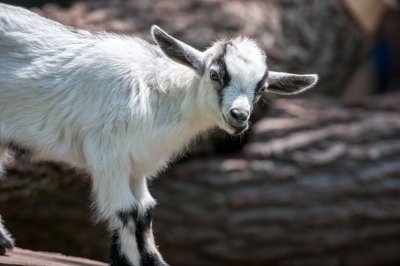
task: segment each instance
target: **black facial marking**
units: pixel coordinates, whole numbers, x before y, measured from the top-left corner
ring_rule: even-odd
[[[231,79],[231,78],[228,71],[226,66],[225,57],[227,49],[227,47],[230,43],[231,42],[227,42],[225,43],[224,43],[220,54],[215,58],[213,63],[217,64],[219,67],[219,74],[221,78],[221,82],[220,87],[217,91],[219,99],[219,105],[222,106],[223,94],[224,89],[228,86]]]
[[[254,92],[254,97],[258,94],[260,89],[262,88],[265,83],[266,80],[268,76],[268,68],[267,68],[262,78],[261,79],[256,85]]]
[[[220,77],[222,77],[222,89],[228,86],[231,79],[231,78],[227,69],[225,59],[226,52],[228,43],[227,42],[224,46],[223,51],[221,55],[217,60],[217,64],[219,65],[220,73]]]
[[[112,232],[111,243],[111,253],[110,257],[112,261],[111,264],[111,266],[132,266],[124,255],[120,253],[121,247],[120,240],[120,236],[117,230],[115,230]]]

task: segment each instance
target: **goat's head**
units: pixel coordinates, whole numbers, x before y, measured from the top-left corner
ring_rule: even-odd
[[[302,92],[314,86],[318,80],[318,74],[301,75],[279,72],[269,71],[266,62],[266,56],[254,41],[244,37],[239,37],[216,42],[208,49],[202,52],[172,37],[158,27],[153,25],[151,32],[155,41],[164,53],[170,58],[193,69],[200,76],[200,101],[203,106],[216,122],[218,126],[231,134],[240,134],[248,128],[248,121],[254,105],[259,99],[262,93],[269,92],[288,95]]]

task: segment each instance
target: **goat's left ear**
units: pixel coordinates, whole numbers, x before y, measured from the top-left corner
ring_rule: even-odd
[[[280,72],[269,71],[267,80],[268,86],[266,89],[267,92],[272,92],[278,94],[288,95],[295,94],[303,92],[308,89],[313,87],[318,81],[318,74],[313,74],[301,75],[288,73]]]
[[[171,59],[177,62],[185,65],[195,70],[199,75],[203,75],[205,65],[204,61],[204,57],[202,52],[174,38],[168,34],[159,27],[154,24],[151,29],[151,33],[154,40],[164,53]]]

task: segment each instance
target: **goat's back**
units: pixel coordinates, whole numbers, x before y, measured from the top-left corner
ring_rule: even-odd
[[[164,70],[182,66],[166,58],[157,46],[148,43],[141,39],[105,33],[95,33],[69,28],[21,8],[0,4],[0,143],[12,142],[40,152],[42,158],[49,159],[60,158],[64,160],[77,161],[84,157],[82,149],[88,143],[97,143],[97,148],[100,138],[102,144],[107,143],[112,146],[109,150],[118,148],[111,145],[112,139],[122,139],[129,133],[133,139],[132,130],[139,136],[146,135],[155,119],[164,120],[165,114],[152,118],[152,114],[163,114],[163,111],[150,111],[150,105],[156,105],[156,101],[151,101],[152,90],[158,90],[157,75],[168,84]],[[179,106],[169,103],[164,106]]]
[[[112,71],[107,65],[115,59],[107,54],[107,50],[100,47],[107,46],[106,42],[96,35],[85,31],[71,29],[53,21],[49,20],[22,8],[0,4],[0,146],[9,142],[15,142],[19,145],[35,150],[39,150],[43,156],[82,157],[80,149],[85,141],[84,137],[100,130],[108,131],[106,123],[124,118],[118,113],[127,103],[127,93],[121,93],[121,83],[120,73]],[[110,102],[119,103],[112,106],[113,112],[108,112],[106,106],[110,106]],[[125,83],[125,89],[131,84]]]

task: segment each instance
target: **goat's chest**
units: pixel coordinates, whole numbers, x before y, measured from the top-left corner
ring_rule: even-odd
[[[136,128],[137,140],[133,145],[132,156],[134,163],[134,167],[132,170],[135,175],[145,176],[148,177],[153,176],[169,162],[185,151],[187,146],[193,138],[201,132],[212,126],[212,121],[195,117],[191,119],[175,119],[172,121],[158,119],[155,119],[152,126]]]
[[[136,143],[134,151],[132,155],[133,159],[133,174],[136,175],[149,177],[154,176],[157,172],[165,167],[169,161],[170,161],[182,152],[187,144],[190,140],[190,136],[187,134],[182,134],[183,132],[176,131],[175,134],[154,134],[157,132],[149,132],[140,142]]]

